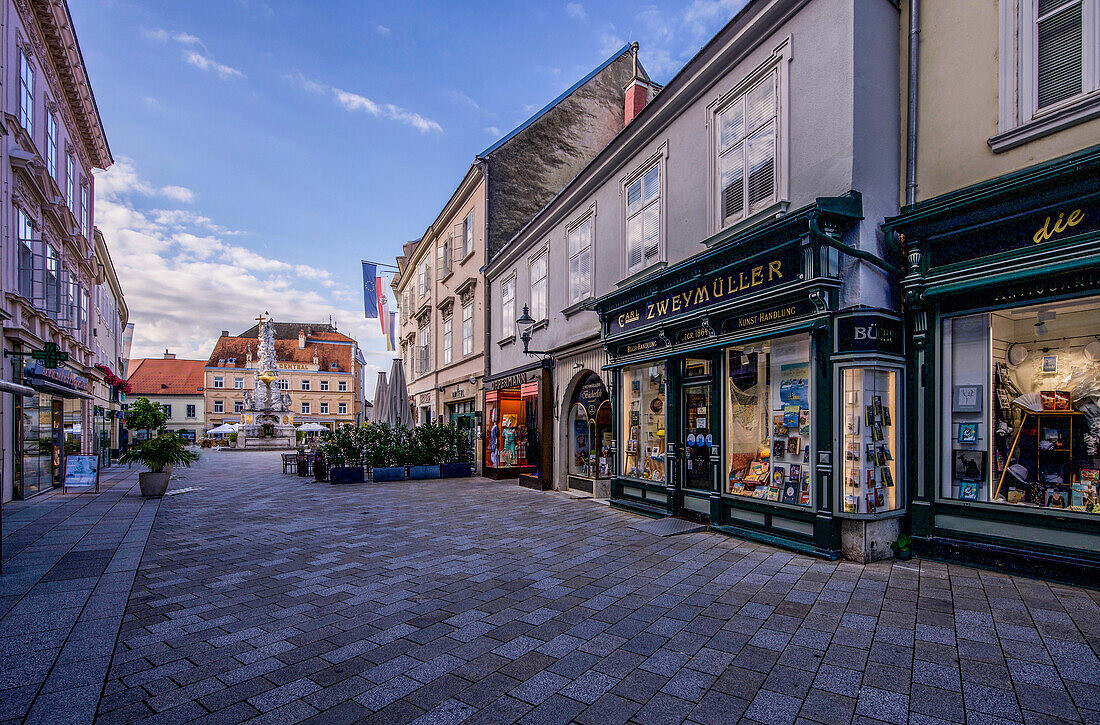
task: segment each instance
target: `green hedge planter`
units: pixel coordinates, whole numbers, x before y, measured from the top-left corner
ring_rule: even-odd
[[[372,478],[374,482],[404,481],[406,477],[405,467],[401,466],[393,467],[374,467],[372,470]]]
[[[414,480],[425,479],[437,479],[441,477],[441,465],[409,465],[409,478]]]

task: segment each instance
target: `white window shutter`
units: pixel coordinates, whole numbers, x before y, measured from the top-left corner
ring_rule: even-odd
[[[1037,24],[1037,107],[1041,109],[1081,93],[1083,89],[1083,14],[1080,0],[1071,3],[1057,2],[1053,0],[1041,0],[1038,4],[1039,20]],[[1065,7],[1044,18],[1046,13],[1060,5]]]
[[[658,202],[648,207],[643,213],[644,221],[644,254],[645,262],[658,258],[659,252],[659,237],[660,207]]]
[[[642,227],[642,216],[638,215],[628,220],[627,239],[627,266],[628,272],[632,271],[639,267],[643,261],[642,250],[643,246]]]
[[[748,200],[749,212],[753,213],[770,204],[775,194],[776,158],[776,128],[774,121],[757,130],[747,141],[748,159]]]

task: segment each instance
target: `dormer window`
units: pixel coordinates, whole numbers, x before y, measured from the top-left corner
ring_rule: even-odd
[[[228,364],[234,364],[236,363],[236,359],[235,357],[231,357],[226,360]]]

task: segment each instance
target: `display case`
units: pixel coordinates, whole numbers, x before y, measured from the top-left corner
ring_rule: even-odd
[[[623,372],[624,402],[622,425],[622,437],[623,443],[621,475],[653,482],[666,482],[666,390],[665,369],[664,364],[626,367]]]
[[[900,455],[902,445],[900,401],[902,372],[900,368],[884,365],[864,365],[841,366],[839,375],[840,445],[838,450],[840,513],[854,515],[869,515],[903,510],[905,502]]]

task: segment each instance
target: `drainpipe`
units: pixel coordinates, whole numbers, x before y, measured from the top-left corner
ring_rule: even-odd
[[[490,181],[488,160],[478,156],[475,161],[483,178],[484,200],[484,235],[483,240],[484,256],[483,267],[479,270],[482,282],[483,310],[483,333],[484,343],[482,385],[484,390],[484,381],[490,370],[491,338],[491,322],[490,289],[484,270],[489,263],[488,252],[490,225],[489,219],[490,193],[489,185]],[[484,438],[488,430],[488,423],[486,419],[484,405],[482,405],[482,417],[480,423],[481,431],[483,437],[475,442],[479,449],[475,455],[475,463],[480,457],[481,465],[477,473],[483,474],[485,467],[484,457],[485,453]],[[484,401],[484,392],[480,398]],[[479,395],[475,388],[475,396]]]
[[[912,205],[916,200],[917,178],[917,130],[919,51],[918,46],[920,30],[919,13],[919,0],[909,0],[909,16],[907,90],[906,155],[906,189],[905,193],[906,205]]]

